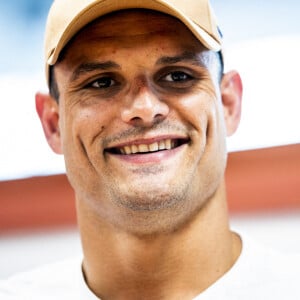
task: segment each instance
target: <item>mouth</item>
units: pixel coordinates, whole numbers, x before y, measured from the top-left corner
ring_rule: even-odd
[[[150,153],[163,151],[172,150],[181,146],[188,143],[190,139],[186,139],[182,138],[183,139],[164,139],[162,140],[149,143],[138,143],[128,144],[123,146],[110,148],[106,149],[105,151],[112,154],[124,155],[141,154],[148,154]]]

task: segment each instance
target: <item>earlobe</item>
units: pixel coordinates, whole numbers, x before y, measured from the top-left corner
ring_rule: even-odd
[[[228,136],[232,135],[236,130],[239,124],[241,116],[241,105],[243,89],[241,78],[238,72],[234,71],[230,71],[223,76],[221,84],[221,90],[222,102],[224,111],[224,115],[227,131]]]
[[[59,118],[58,103],[51,96],[47,94],[37,93],[35,97],[36,109],[42,125],[47,142],[55,153],[60,154],[62,153],[61,140],[59,125]]]

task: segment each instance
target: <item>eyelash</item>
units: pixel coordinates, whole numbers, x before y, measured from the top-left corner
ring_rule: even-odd
[[[185,82],[194,79],[192,76],[183,71],[172,71],[174,72],[169,72],[169,73],[161,77],[163,78],[160,78],[164,81],[169,82]],[[179,80],[177,80],[179,76],[180,77]],[[172,77],[168,79],[167,79],[168,77]],[[182,77],[183,75],[184,77],[183,79]],[[173,77],[177,77],[177,79],[175,78]],[[170,79],[172,80],[169,80]]]
[[[117,84],[116,83],[116,81],[110,77],[109,76],[105,76],[101,78],[99,78],[90,83],[89,86],[90,87],[101,89],[105,89],[111,87],[113,82],[113,85]],[[104,85],[100,86],[100,84],[99,84],[102,80],[102,85],[104,82]],[[103,86],[106,85],[108,83],[109,80],[109,86]],[[95,84],[97,84],[98,82],[99,86],[95,86]]]

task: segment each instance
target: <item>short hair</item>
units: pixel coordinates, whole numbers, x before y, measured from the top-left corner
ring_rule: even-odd
[[[58,87],[57,81],[56,79],[54,70],[54,66],[50,66],[49,71],[49,90],[50,96],[58,102],[59,102],[60,93]]]

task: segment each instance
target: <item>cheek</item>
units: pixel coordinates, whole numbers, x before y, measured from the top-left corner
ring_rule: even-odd
[[[73,107],[67,111],[61,121],[63,130],[62,129],[63,150],[68,177],[73,187],[76,188],[82,181],[86,181],[87,176],[93,179],[97,171],[96,165],[101,161],[101,153],[103,152],[102,145],[100,141],[108,126],[111,118],[103,110],[90,107],[81,107]]]
[[[62,118],[60,119],[60,123],[63,148],[64,154],[70,157],[81,155],[86,156],[91,149],[90,148],[98,137],[102,135],[102,133],[108,125],[111,119],[110,115],[101,106],[95,107],[88,106],[84,107],[78,105],[71,107],[66,107],[65,112],[62,113]]]
[[[204,92],[200,92],[200,93],[182,98],[178,101],[174,101],[174,108],[185,122],[187,121],[193,128],[200,132],[205,133],[207,129],[209,121],[214,119],[215,111],[215,100],[210,97]]]
[[[175,105],[174,109],[177,111],[184,122],[188,122],[189,126],[193,129],[194,142],[199,145],[207,155],[215,156],[217,151],[223,152],[225,148],[225,130],[223,114],[221,102],[216,96],[204,91],[196,94],[183,98],[178,101],[174,101]]]

